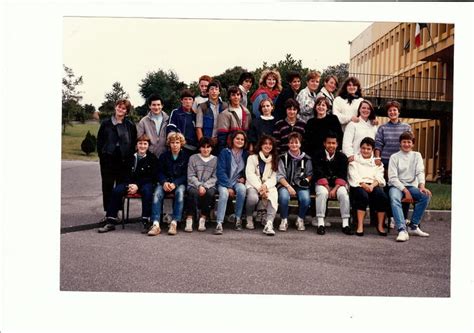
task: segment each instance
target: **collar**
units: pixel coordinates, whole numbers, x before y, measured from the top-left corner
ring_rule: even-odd
[[[328,151],[325,149],[325,151],[326,157],[328,161],[332,161],[334,158],[336,154],[335,152],[332,156],[330,156]]]

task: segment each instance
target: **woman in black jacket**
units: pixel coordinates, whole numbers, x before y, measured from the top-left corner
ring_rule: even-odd
[[[131,102],[125,99],[121,99],[116,102],[114,115],[102,122],[99,129],[97,141],[97,149],[99,157],[102,182],[103,204],[104,211],[108,210],[107,209],[114,186],[123,181],[127,172],[127,161],[130,159],[134,152],[135,143],[137,138],[137,131],[135,125],[130,119],[126,117],[131,108]]]

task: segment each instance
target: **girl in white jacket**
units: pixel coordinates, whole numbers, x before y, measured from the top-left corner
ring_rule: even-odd
[[[275,233],[273,227],[273,222],[278,206],[278,193],[276,187],[276,179],[278,168],[278,159],[276,143],[274,138],[264,133],[260,138],[256,146],[255,153],[248,158],[246,168],[246,179],[247,195],[246,204],[247,222],[246,229],[255,229],[252,215],[258,203],[258,211],[266,210],[266,220],[261,222],[265,224],[263,232],[272,237]]]

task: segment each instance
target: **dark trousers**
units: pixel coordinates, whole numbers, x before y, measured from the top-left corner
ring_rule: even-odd
[[[109,217],[117,218],[118,211],[122,208],[122,200],[123,196],[127,193],[127,188],[128,184],[124,183],[121,183],[113,188],[111,195],[110,200],[107,211],[106,216]],[[145,183],[138,186],[138,193],[142,194],[142,217],[150,218],[151,214],[151,208],[153,197],[153,185],[150,183]]]
[[[370,209],[379,212],[386,212],[389,205],[389,201],[387,196],[383,189],[379,187],[375,187],[371,193],[366,192],[365,190],[360,187],[351,187],[350,189],[352,204],[353,209],[357,210],[361,210],[365,211],[368,205]]]
[[[210,216],[210,212],[214,207],[215,203],[215,199],[216,189],[214,188],[207,189],[207,190],[204,196],[199,196],[198,189],[193,187],[189,187],[187,191],[186,208],[186,214],[188,215],[197,216],[197,210],[200,209],[202,214],[208,217]]]
[[[127,167],[124,161],[120,157],[119,155],[103,155],[100,160],[100,168],[102,183],[103,205],[104,211],[107,211],[114,187],[116,185],[123,181],[123,176],[125,172]]]

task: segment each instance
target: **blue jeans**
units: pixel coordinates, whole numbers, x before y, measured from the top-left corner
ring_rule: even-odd
[[[185,185],[179,185],[170,193],[174,193],[173,210],[172,219],[176,221],[176,222],[180,222],[182,217],[184,202]],[[162,210],[163,204],[163,200],[167,192],[165,192],[162,185],[158,184],[155,190],[153,197],[152,209],[151,216],[151,221],[160,221]]]
[[[297,191],[297,196],[299,204],[299,209],[298,216],[304,220],[305,215],[310,205],[310,193],[309,189],[299,189],[295,188],[296,193]],[[280,213],[280,218],[288,218],[290,195],[287,189],[282,186],[278,191],[278,198]]]
[[[123,196],[127,194],[127,184],[121,183],[116,186],[113,189],[110,199],[106,214],[107,217],[117,218],[118,211],[122,209],[122,200]],[[153,185],[150,183],[143,183],[145,184],[140,184],[137,192],[142,195],[141,202],[142,200],[142,218],[150,218],[153,189]]]
[[[423,215],[430,201],[430,197],[422,193],[417,187],[411,186],[406,187],[415,201],[415,205],[412,217],[411,218],[411,227],[416,228],[420,223]],[[389,190],[390,203],[394,219],[396,223],[396,227],[398,231],[406,230],[405,218],[403,212],[402,205],[401,201],[404,196],[402,191],[395,187],[391,187]]]
[[[218,186],[219,198],[217,208],[217,214],[216,218],[218,223],[223,223],[227,206],[227,202],[229,197],[228,189],[222,186]],[[237,218],[241,218],[245,202],[246,194],[246,188],[244,184],[240,183],[236,183],[233,187],[236,194],[235,214]]]

